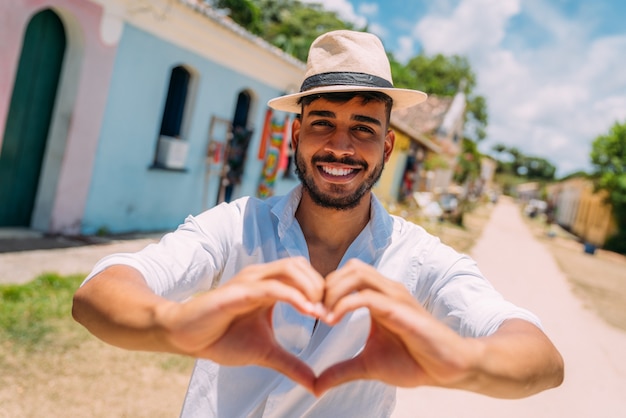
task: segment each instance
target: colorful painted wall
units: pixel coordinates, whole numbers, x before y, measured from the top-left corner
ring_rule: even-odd
[[[0,73],[0,132],[4,132],[21,51],[22,39],[31,19],[40,12],[49,8],[62,20],[67,42],[58,87],[30,223],[23,226],[47,232],[91,234],[100,231],[117,232],[171,229],[187,217],[217,203],[225,154],[214,155],[209,165],[207,155],[209,144],[224,143],[230,137],[227,130],[213,129],[215,120],[226,121],[221,127],[237,122],[250,133],[245,165],[240,182],[233,188],[233,197],[256,193],[263,162],[257,157],[267,100],[297,87],[304,70],[304,65],[206,9],[200,2],[157,0],[138,5],[131,0],[30,0],[21,2],[3,2],[0,6],[0,36],[3,40],[0,59],[7,70]],[[170,89],[177,67],[190,77],[175,146],[186,145],[182,163],[174,169],[155,164],[163,149],[160,145]],[[289,190],[296,182],[280,176],[276,189]],[[5,196],[0,196],[0,204],[10,204]]]
[[[0,60],[3,69],[0,73],[0,133],[5,132],[25,32],[33,16],[49,8],[61,19],[65,30],[66,41],[63,64],[45,147],[45,152],[40,163],[39,181],[32,187],[36,187],[36,198],[32,206],[32,217],[29,226],[44,231],[60,231],[78,232],[90,185],[93,163],[107,97],[107,90],[116,49],[114,44],[105,43],[101,37],[103,10],[99,5],[81,0],[30,0],[15,2],[3,2],[0,6],[0,37],[3,41],[0,50]],[[0,199],[2,205],[11,205],[13,196],[4,195]],[[1,135],[0,142],[1,147],[5,136]]]

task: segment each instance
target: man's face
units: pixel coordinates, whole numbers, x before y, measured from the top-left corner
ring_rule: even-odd
[[[393,148],[394,134],[387,127],[385,104],[374,100],[364,105],[361,98],[357,97],[345,103],[331,102],[321,98],[304,107],[301,119],[294,122],[293,137],[293,146],[295,150],[297,174],[305,190],[316,204],[328,208],[343,210],[356,207],[364,196],[369,192],[379,178]]]

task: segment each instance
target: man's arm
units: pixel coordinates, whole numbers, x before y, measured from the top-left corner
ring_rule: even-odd
[[[331,325],[337,323],[346,313],[362,307],[368,308],[372,319],[370,335],[365,347],[357,357],[329,368],[320,375],[314,390],[319,394],[336,385],[356,379],[377,379],[396,386],[411,387],[426,385],[462,389],[502,398],[520,398],[560,385],[563,378],[563,360],[554,346],[541,330],[527,321],[516,319],[507,320],[491,336],[480,338],[463,338],[431,315],[413,298],[403,285],[385,278],[372,267],[353,259],[343,268],[328,276],[325,303],[329,311],[324,319]]]
[[[518,398],[528,396],[558,386],[562,383],[564,374],[564,365],[562,357],[547,336],[533,324],[521,319],[511,319],[503,323],[493,335],[476,340],[479,343],[475,377],[460,383],[469,390],[500,398]]]
[[[99,273],[76,291],[73,301],[72,314],[75,320],[84,326],[97,337],[110,344],[123,348],[137,350],[171,352],[183,354],[181,350],[169,343],[164,331],[168,327],[164,323],[163,313],[176,303],[167,300],[153,293],[140,273],[131,267],[120,265],[115,265]]]
[[[303,258],[291,258],[245,268],[220,288],[196,296],[183,303],[173,302],[154,294],[138,271],[126,266],[113,266],[96,275],[75,293],[72,313],[75,319],[96,336],[106,342],[127,349],[169,352],[211,359],[221,364],[234,365],[246,365],[253,364],[273,368],[312,390],[315,376],[308,366],[286,351],[275,340],[271,323],[271,311],[276,301],[288,302],[305,315],[319,316],[322,311],[317,304],[323,296],[324,281]]]

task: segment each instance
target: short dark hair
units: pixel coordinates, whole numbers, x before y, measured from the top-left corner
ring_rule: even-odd
[[[322,98],[331,102],[340,103],[344,103],[349,101],[356,97],[361,98],[364,105],[371,101],[383,102],[385,105],[387,124],[390,120],[391,111],[393,104],[393,100],[391,97],[384,93],[376,91],[350,91],[348,92],[340,92],[316,93],[298,98],[298,102],[302,107],[308,105],[318,99]]]

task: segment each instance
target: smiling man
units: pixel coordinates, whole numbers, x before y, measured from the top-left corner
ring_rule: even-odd
[[[387,123],[391,106],[390,99],[379,93],[371,93],[357,97],[350,93],[334,93],[326,96],[307,96],[303,104],[307,104],[306,112],[303,118],[296,119],[294,126],[294,138],[296,150],[296,163],[297,173],[308,195],[316,204],[325,208],[338,209],[354,209],[378,180],[393,147],[394,136]],[[306,166],[309,158],[303,155],[309,148],[318,147],[310,158],[312,166],[308,171]],[[324,181],[317,187],[314,175],[317,171]],[[301,134],[308,139],[302,146],[299,140]],[[322,186],[331,189],[326,192],[321,191]],[[369,199],[365,199],[365,205],[369,205]],[[360,153],[356,154],[356,143]]]
[[[270,100],[272,108],[299,114],[292,127],[292,141],[301,185],[285,196],[263,200],[245,197],[189,218],[178,229],[136,254],[115,254],[100,261],[75,295],[73,316],[99,338],[123,348],[179,353],[197,358],[182,412],[182,417],[387,417],[393,412],[396,387],[436,386],[463,389],[503,398],[524,397],[561,384],[564,363],[533,314],[504,300],[485,278],[471,259],[454,251],[416,225],[388,214],[371,191],[392,151],[395,139],[389,123],[391,109],[414,105],[426,99],[423,92],[393,88],[386,52],[375,35],[350,31],[334,31],[321,36],[311,45],[305,78],[300,92]]]

